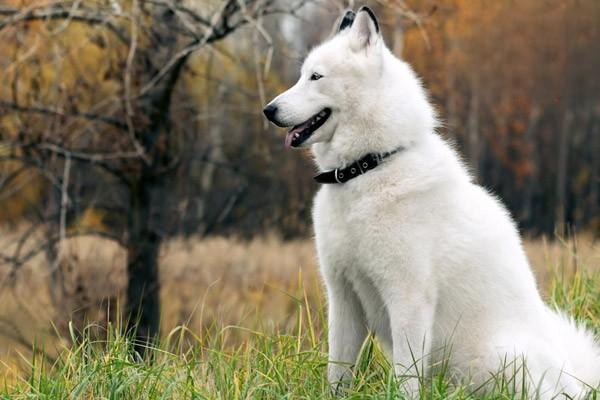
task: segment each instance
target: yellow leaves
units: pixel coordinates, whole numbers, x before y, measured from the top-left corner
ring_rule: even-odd
[[[104,219],[107,213],[102,210],[97,209],[93,207],[88,207],[83,213],[70,227],[69,229],[75,231],[82,231],[91,230],[104,232],[108,232],[110,231],[109,227],[105,224]]]
[[[11,138],[15,138],[20,124],[18,114],[14,113],[11,113],[3,116],[2,117],[0,113],[0,131],[4,140]],[[0,142],[0,157],[9,155],[10,149],[7,143]]]
[[[7,157],[10,153],[10,146],[7,145],[7,144],[0,142],[0,158],[5,157]]]
[[[12,91],[17,90],[16,96],[22,102],[28,103],[34,100],[39,104],[60,105],[70,100],[66,94],[77,93],[77,109],[91,108],[102,98],[117,92],[117,86],[111,80],[118,77],[110,73],[112,66],[122,58],[126,49],[101,26],[60,20],[62,21],[41,21],[40,25],[33,27],[27,31],[21,30],[18,40],[14,38],[3,43],[3,57],[13,61],[0,79],[0,95],[5,96]],[[109,88],[104,87],[109,82]],[[18,84],[14,85],[15,78]],[[77,90],[81,88],[90,90]]]
[[[0,222],[16,222],[28,211],[40,203],[43,190],[45,184],[44,181],[35,170],[24,165],[18,162],[2,162],[0,165],[0,178],[8,180],[0,189]]]

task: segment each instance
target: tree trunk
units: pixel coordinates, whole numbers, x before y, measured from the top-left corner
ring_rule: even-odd
[[[143,355],[146,344],[150,344],[155,340],[159,333],[160,305],[160,286],[158,266],[158,258],[161,241],[161,237],[152,227],[152,202],[151,189],[153,185],[152,175],[145,168],[139,180],[134,184],[130,191],[130,206],[128,223],[129,233],[127,252],[128,283],[126,305],[126,313],[128,332],[135,340],[135,348]]]
[[[480,179],[479,173],[480,165],[480,143],[479,120],[479,85],[478,80],[475,76],[471,82],[471,95],[469,105],[469,111],[467,124],[468,134],[468,151],[473,173],[477,179]]]
[[[189,54],[177,61],[164,78],[155,85],[138,104],[138,113],[148,117],[147,125],[138,127],[136,136],[149,159],[141,165],[141,170],[129,187],[130,199],[128,222],[128,238],[127,259],[128,281],[126,315],[129,335],[135,339],[135,349],[143,355],[147,344],[152,344],[159,335],[160,309],[160,285],[158,265],[158,259],[162,236],[156,231],[163,222],[161,204],[154,204],[152,193],[163,189],[164,170],[170,162],[168,139],[170,132],[170,113],[172,93],[177,83]],[[154,37],[159,38],[149,48],[142,50],[149,55],[145,59],[162,60],[159,65],[166,65],[169,58],[173,57],[176,39],[172,12],[160,12],[155,17],[157,25]],[[147,77],[157,74],[152,65],[141,64],[140,74]]]
[[[600,123],[594,123],[591,134],[592,134],[592,155],[590,186],[590,208],[589,213],[590,219],[593,218],[600,222],[600,162],[598,155],[600,152]],[[595,235],[600,236],[600,223],[595,224],[596,231]],[[584,220],[584,224],[590,222]]]
[[[565,234],[566,210],[566,204],[567,186],[566,181],[568,165],[569,147],[569,135],[573,119],[573,114],[570,110],[566,110],[563,119],[563,123],[560,131],[557,168],[556,194],[555,230],[560,234]]]
[[[533,196],[537,188],[539,161],[538,151],[535,138],[541,116],[541,109],[537,104],[533,104],[531,108],[527,130],[525,134],[525,142],[528,149],[528,158],[531,165],[531,173],[525,178],[523,196],[523,208],[519,220],[528,226],[533,225],[532,221],[533,217]]]

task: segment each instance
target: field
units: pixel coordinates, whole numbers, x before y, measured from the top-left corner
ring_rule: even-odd
[[[148,350],[144,361],[132,356],[127,340],[121,333],[117,314],[124,285],[124,252],[110,242],[95,238],[72,239],[65,243],[63,261],[53,269],[46,266],[41,256],[22,268],[0,294],[0,358],[4,385],[0,385],[0,398],[109,398],[113,399],[204,398],[236,399],[241,398],[330,398],[329,388],[325,380],[326,358],[324,301],[312,244],[309,240],[282,241],[274,235],[247,241],[230,238],[178,239],[166,243],[161,252],[163,331],[161,344]],[[526,240],[526,247],[545,297],[549,302],[568,310],[600,333],[600,246],[584,236],[569,240]],[[344,395],[348,398],[401,398],[401,383],[390,372],[389,365],[374,342],[368,341],[365,345],[352,385]],[[497,379],[495,392],[487,397],[472,397],[472,388],[452,386],[443,375],[423,380],[423,398],[519,398],[510,380]],[[60,290],[53,289],[49,282],[59,283]],[[9,282],[9,275],[4,275],[1,282]],[[34,356],[30,345],[36,346]]]

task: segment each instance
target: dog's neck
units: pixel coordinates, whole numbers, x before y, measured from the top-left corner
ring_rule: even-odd
[[[364,93],[364,100],[358,109],[347,112],[343,116],[330,140],[314,144],[312,150],[316,163],[321,171],[346,167],[367,154],[383,154],[398,148],[409,149],[417,145],[420,140],[435,129],[436,121],[433,109],[411,68],[388,51],[383,54],[389,59],[382,64],[388,66],[381,71],[382,76],[369,92]],[[399,75],[407,78],[399,80],[394,78],[399,68],[403,72]]]
[[[409,140],[404,141],[398,140],[398,136],[378,133],[374,130],[369,130],[355,136],[361,141],[359,145],[350,141],[332,140],[328,142],[317,143],[312,146],[312,151],[317,165],[321,171],[331,170],[337,168],[344,168],[360,159],[368,154],[383,154],[388,153],[400,148],[405,149],[411,148],[415,143]]]

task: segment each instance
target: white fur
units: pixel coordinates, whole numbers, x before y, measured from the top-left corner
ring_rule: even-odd
[[[329,299],[330,381],[334,384],[345,379],[368,332],[373,331],[390,353],[398,376],[413,376],[438,365],[446,358],[453,377],[470,380],[476,388],[505,366],[508,372],[524,358],[527,372],[527,384],[536,389],[540,398],[549,398],[563,392],[575,397],[584,395],[586,384],[596,386],[600,380],[600,351],[591,334],[546,306],[541,299],[516,228],[508,212],[494,196],[474,183],[453,148],[435,133],[436,118],[425,92],[412,69],[387,49],[366,12],[359,12],[352,27],[340,33],[313,50],[304,63],[298,84],[271,102],[279,107],[279,120],[286,125],[298,124],[327,107],[332,109],[331,118],[305,143],[311,146],[321,171],[345,166],[368,153],[385,152],[403,146],[405,150],[393,156],[377,168],[342,185],[323,185],[314,201],[314,225],[318,255]],[[407,379],[406,388],[414,394],[419,390],[415,377]],[[313,71],[324,76],[318,81],[308,80]]]

